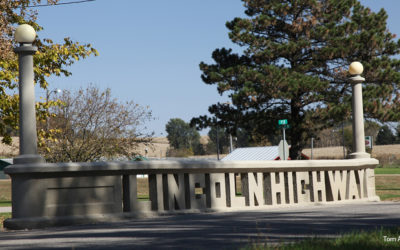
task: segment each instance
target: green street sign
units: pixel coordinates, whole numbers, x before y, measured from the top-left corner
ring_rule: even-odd
[[[278,123],[278,125],[284,125],[288,124],[288,123],[287,119],[282,119],[284,120],[279,120]]]

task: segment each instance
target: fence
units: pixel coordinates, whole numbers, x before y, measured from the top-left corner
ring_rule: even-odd
[[[352,147],[352,126],[350,121],[344,121],[341,123],[339,123],[332,127],[319,131],[315,138],[309,138],[308,144],[304,149],[303,153],[315,159],[345,159],[350,152]],[[367,152],[371,154],[374,157],[384,158],[388,158],[387,152],[383,152],[376,146],[374,141],[376,140],[380,127],[379,125],[373,122],[365,121],[364,126],[365,136],[370,136],[372,145],[371,144],[366,147]],[[392,155],[388,156],[392,158],[396,153],[389,153]]]
[[[345,134],[345,127],[339,126],[331,128],[320,131],[317,138],[310,138],[306,147],[302,152],[313,159],[346,159],[349,149],[350,144],[351,138],[347,138]]]

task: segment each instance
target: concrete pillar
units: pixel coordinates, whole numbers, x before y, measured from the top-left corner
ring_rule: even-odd
[[[364,120],[363,111],[362,87],[362,83],[366,80],[359,75],[363,72],[363,67],[361,63],[357,62],[353,62],[350,66],[349,71],[353,76],[350,78],[350,82],[353,84],[352,89],[353,93],[352,100],[352,113],[353,117],[352,121],[353,133],[353,153],[348,156],[353,159],[366,158],[370,158],[370,154],[366,153],[365,148]]]
[[[35,98],[35,94],[33,82],[34,82],[33,63],[33,56],[38,49],[31,44],[27,43],[14,49],[14,52],[18,54],[19,62],[19,111],[20,115],[19,120],[19,139],[20,137],[19,147],[20,155],[14,159],[14,164],[34,163],[43,162],[45,161],[41,156],[37,154],[37,142],[36,121]]]
[[[19,121],[20,129],[19,127],[20,137],[20,155],[14,159],[14,164],[35,163],[44,162],[43,158],[37,154],[37,140],[36,121],[34,87],[33,56],[37,50],[37,47],[31,45],[34,39],[32,41],[26,40],[17,40],[21,38],[21,33],[32,32],[26,25],[22,25],[17,28],[15,37],[18,42],[20,42],[20,46],[14,49],[14,52],[18,54],[19,60],[19,95],[20,99],[19,103],[20,117]],[[23,29],[18,30],[21,26]],[[30,27],[34,31],[33,28]]]

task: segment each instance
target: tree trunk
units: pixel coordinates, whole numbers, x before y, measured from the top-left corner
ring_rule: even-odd
[[[303,131],[302,125],[303,119],[302,115],[300,113],[300,109],[298,105],[295,103],[299,101],[296,98],[291,100],[291,122],[290,120],[291,128],[289,133],[290,137],[290,146],[291,144],[289,155],[292,161],[293,160],[300,160],[301,158],[301,154],[303,147],[304,143],[302,139]]]

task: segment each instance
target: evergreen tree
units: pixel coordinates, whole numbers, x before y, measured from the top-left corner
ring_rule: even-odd
[[[189,124],[179,118],[174,118],[170,119],[166,126],[167,137],[170,144],[174,149],[189,149],[195,154],[201,154],[204,152],[200,143],[200,135],[195,128],[191,128]]]
[[[364,113],[367,118],[376,118],[382,122],[398,120],[400,113],[400,96],[397,85],[400,81],[399,60],[392,56],[399,53],[400,42],[394,40],[395,36],[386,27],[387,14],[383,9],[376,13],[363,6],[356,0],[267,0],[263,1],[253,0],[243,0],[247,18],[236,18],[226,24],[231,41],[244,48],[240,55],[227,48],[216,49],[212,54],[215,64],[200,63],[200,68],[203,72],[202,79],[206,84],[216,84],[219,94],[227,94],[233,105],[218,103],[209,107],[209,111],[215,119],[205,116],[193,118],[191,124],[201,128],[218,125],[226,128],[235,135],[236,128],[242,128],[260,135],[276,134],[277,120],[287,118],[292,128],[286,131],[291,147],[289,156],[293,159],[298,159],[302,150],[311,136],[320,130],[349,117],[351,113],[351,85],[348,81],[347,67],[353,61],[360,61],[364,66],[364,76],[367,80],[363,90],[364,98]]]
[[[396,139],[391,130],[387,125],[385,125],[380,128],[380,129],[377,136],[376,143],[378,145],[385,145],[392,144],[394,143]]]
[[[235,143],[235,147],[238,148],[242,147],[246,147],[250,146],[251,137],[247,131],[241,128],[236,131]]]
[[[396,144],[400,143],[400,124],[398,124],[396,128],[395,134],[396,138],[396,143],[395,141]]]
[[[207,150],[209,154],[216,154],[217,150],[217,141],[218,143],[219,153],[222,154],[227,153],[229,152],[230,142],[230,136],[226,129],[222,128],[212,127],[208,133],[208,134],[210,141],[209,141],[207,146]]]

